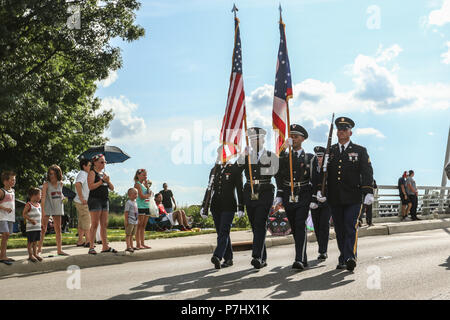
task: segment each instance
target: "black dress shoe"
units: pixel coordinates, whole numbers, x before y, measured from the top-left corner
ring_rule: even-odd
[[[211,259],[211,261],[214,265],[216,270],[217,269],[221,269],[221,265],[220,260],[219,258],[213,255]]]
[[[319,254],[319,255],[317,259],[320,261],[324,261],[326,260],[328,256],[327,257],[327,253],[323,253]]]
[[[262,261],[261,265],[261,269],[262,268],[267,266],[267,262],[266,261]]]
[[[336,270],[345,269],[346,269],[346,265],[344,262],[343,264],[339,263],[336,268]]]
[[[222,263],[221,267],[224,268],[229,267],[233,265],[233,260],[226,260]]]
[[[356,261],[353,259],[351,258],[347,260],[346,265],[346,269],[349,271],[353,271],[355,269],[356,265]]]
[[[253,258],[251,262],[251,264],[254,268],[258,269],[262,268],[262,261],[260,259],[254,258]]]
[[[295,261],[293,265],[292,264],[292,269],[304,270],[305,267],[304,267],[303,263],[299,261]]]

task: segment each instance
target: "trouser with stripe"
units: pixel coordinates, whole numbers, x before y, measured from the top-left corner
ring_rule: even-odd
[[[319,254],[323,254],[327,253],[328,243],[329,240],[330,218],[331,215],[330,210],[328,203],[320,204],[317,209],[312,209],[311,211],[312,221],[313,219],[314,230],[318,244],[318,250]]]
[[[357,256],[358,227],[358,220],[362,210],[361,202],[356,204],[344,205],[335,205],[331,206],[331,210],[336,236],[337,244],[340,252],[339,261],[340,264],[344,263],[351,258],[356,260]]]
[[[307,261],[307,257],[306,250],[307,238],[306,221],[308,217],[309,207],[309,202],[307,206],[297,206],[292,208],[286,207],[286,213],[292,230],[295,243],[295,261],[301,262],[306,265]]]
[[[248,216],[252,229],[253,233],[252,256],[253,258],[260,259],[263,261],[267,261],[267,255],[265,241],[267,230],[267,222],[271,207],[271,202],[266,204],[261,204],[254,206],[247,206],[247,212]]]

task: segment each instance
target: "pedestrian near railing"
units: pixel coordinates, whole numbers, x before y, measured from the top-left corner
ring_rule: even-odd
[[[418,196],[417,214],[428,215],[436,211],[440,214],[450,213],[450,187],[430,186],[417,186]],[[379,185],[374,193],[375,201],[373,204],[373,216],[375,217],[398,216],[401,206],[398,194],[398,186],[392,185]]]

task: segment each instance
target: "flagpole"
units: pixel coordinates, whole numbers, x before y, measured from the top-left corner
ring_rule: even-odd
[[[249,174],[251,190],[251,199],[253,200],[257,200],[257,196],[254,193],[254,188],[253,183],[252,172],[251,161],[249,144],[248,135],[247,125],[246,114],[246,110],[245,108],[244,117],[244,126],[245,132],[246,142],[248,153],[247,157],[248,159],[249,170]]]
[[[291,195],[291,201],[293,202],[295,201],[294,194],[293,173],[292,152],[292,146],[293,145],[289,144],[289,159],[290,175]],[[288,137],[289,139],[291,135],[290,132],[290,122],[289,103],[287,98],[286,100],[286,104],[287,124]],[[280,16],[280,22],[278,23],[282,24],[283,23],[282,18],[282,11],[281,2],[279,6]]]
[[[252,170],[250,152],[247,123],[246,113],[246,109],[244,106],[244,116],[243,118],[244,122],[245,136],[246,140],[246,144],[248,152],[247,159],[248,159],[249,173],[250,182],[251,190],[251,199],[256,201],[257,197],[258,196],[254,194],[254,186],[252,174]],[[239,24],[239,21],[237,17],[237,13],[238,9],[234,3],[233,5],[232,11],[234,14],[234,19],[238,21]]]

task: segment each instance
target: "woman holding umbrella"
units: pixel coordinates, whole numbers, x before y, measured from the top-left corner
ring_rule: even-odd
[[[116,250],[108,246],[107,237],[107,230],[109,207],[109,201],[108,190],[114,190],[114,187],[110,180],[110,176],[101,171],[105,168],[106,162],[104,154],[96,154],[91,160],[92,165],[91,170],[88,175],[88,185],[90,192],[89,191],[88,205],[91,217],[90,239],[95,239],[95,233],[100,223],[100,228],[102,243],[102,252],[108,252],[117,253]],[[94,247],[94,241],[90,241],[90,245],[89,254],[96,254]]]

